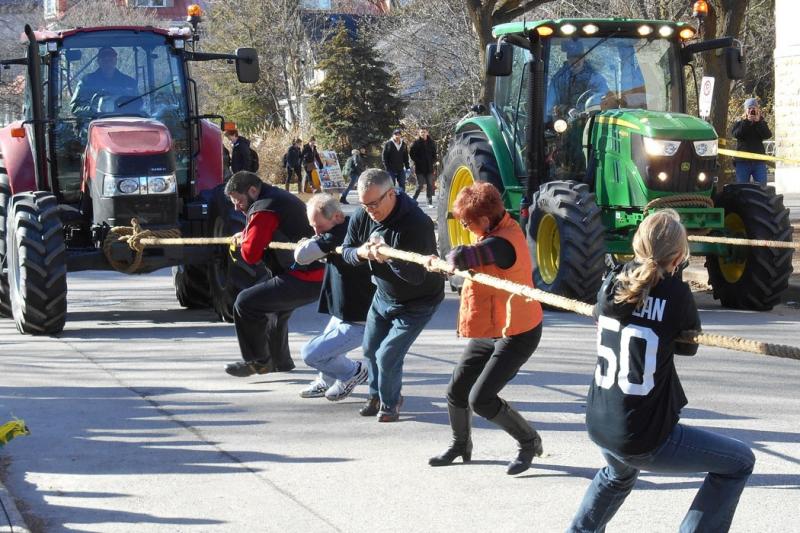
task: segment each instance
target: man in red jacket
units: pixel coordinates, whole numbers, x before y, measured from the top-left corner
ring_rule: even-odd
[[[288,340],[288,320],[294,309],[318,300],[324,274],[324,264],[316,261],[306,265],[295,264],[291,251],[268,251],[275,260],[268,263],[275,276],[242,291],[234,303],[234,322],[243,361],[227,365],[225,370],[230,376],[243,377],[275,371],[291,371],[295,366],[289,351]],[[247,213],[247,227],[234,238],[241,246],[241,256],[247,264],[256,264],[264,259],[270,242],[294,242],[314,236],[314,232],[307,220],[303,202],[289,192],[265,183],[254,173],[242,171],[234,174],[226,184],[225,191],[238,211]]]

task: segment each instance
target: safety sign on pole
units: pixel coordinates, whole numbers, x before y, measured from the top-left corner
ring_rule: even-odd
[[[714,77],[704,76],[701,81],[699,99],[698,106],[699,104],[699,114],[702,119],[707,119],[710,114],[715,79]]]

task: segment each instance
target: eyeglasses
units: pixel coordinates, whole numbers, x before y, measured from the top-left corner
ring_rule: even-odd
[[[365,209],[376,209],[391,190],[391,188],[385,191],[378,199],[372,202],[366,203],[359,204]]]

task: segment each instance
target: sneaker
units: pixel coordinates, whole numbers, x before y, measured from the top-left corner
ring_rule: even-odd
[[[375,397],[370,397],[367,401],[362,407],[359,411],[359,415],[367,417],[368,416],[374,416],[378,414],[380,406],[379,398]]]
[[[329,388],[327,384],[321,375],[320,376],[311,383],[310,383],[308,387],[304,389],[300,392],[300,398],[318,398],[326,396],[326,392]]]
[[[344,197],[343,197],[341,198],[340,199],[340,203],[344,205],[349,205],[349,201]]]
[[[335,382],[324,394],[327,400],[332,401],[339,401],[349,396],[357,385],[364,383],[368,378],[368,371],[365,365],[360,362],[359,361],[356,373],[353,377],[345,381],[337,380]]]
[[[225,370],[227,374],[237,377],[247,377],[256,374],[267,374],[270,370],[269,366],[266,361],[242,361],[226,365]]]

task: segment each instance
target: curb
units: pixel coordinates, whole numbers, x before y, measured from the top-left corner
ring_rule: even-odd
[[[30,532],[15,504],[14,499],[2,483],[0,483],[0,502],[3,504],[0,507],[0,533],[30,533]]]

